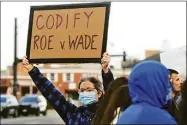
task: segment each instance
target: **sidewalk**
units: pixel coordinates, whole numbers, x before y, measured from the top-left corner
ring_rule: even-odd
[[[60,117],[57,112],[53,109],[48,109],[47,111],[47,115],[52,115],[55,116],[53,115],[57,116],[56,115]]]

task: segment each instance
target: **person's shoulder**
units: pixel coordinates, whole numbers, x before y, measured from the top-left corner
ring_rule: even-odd
[[[160,110],[157,110],[157,108],[151,108],[153,109],[148,108],[144,107],[146,108],[141,108],[141,106],[136,105],[134,106],[133,106],[127,109],[123,112],[118,120],[117,124],[136,124],[140,123],[144,124],[144,123],[148,124],[146,123],[152,124],[156,123],[161,124],[176,124],[176,122],[174,118],[168,113],[164,111]]]
[[[150,117],[151,117],[158,116],[156,117],[155,117],[155,121],[159,123],[168,124],[177,124],[174,118],[175,117],[172,117],[170,113],[167,111],[161,108],[152,108],[151,112],[149,109],[150,113],[146,114]]]

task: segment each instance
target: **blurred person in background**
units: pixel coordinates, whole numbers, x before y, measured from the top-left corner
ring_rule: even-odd
[[[90,124],[93,117],[94,117],[98,104],[98,102],[102,97],[104,93],[104,89],[107,89],[108,83],[109,82],[104,80],[105,78],[113,80],[113,75],[109,69],[108,68],[107,70],[110,59],[110,55],[109,57],[108,53],[104,53],[101,61],[102,67],[103,83],[103,85],[97,78],[93,77],[89,77],[81,79],[78,87],[79,91],[79,98],[82,103],[82,106],[78,107],[71,103],[67,101],[66,100],[64,95],[58,91],[50,81],[41,73],[40,72],[38,68],[28,63],[27,57],[24,57],[22,62],[24,67],[28,72],[35,84],[42,94],[50,103],[64,121],[67,124]]]
[[[179,72],[173,69],[168,69],[169,71],[170,78],[170,82],[172,86],[172,99],[173,97],[171,104],[168,105],[164,108],[169,111],[169,112],[175,119],[178,124],[180,116],[179,109],[179,104],[182,98],[181,97],[181,93],[182,83],[179,77]]]
[[[187,80],[185,80],[183,84],[182,91],[181,90],[182,96],[182,101],[181,101],[179,106],[180,114],[180,123],[179,121],[180,125],[187,125]]]
[[[121,112],[125,110],[131,103],[131,101],[128,92],[128,88],[127,83],[128,85],[128,80],[124,77],[120,77],[111,82],[111,83],[108,88],[103,98],[100,102],[95,115],[92,121],[92,124],[116,124],[118,118]],[[121,96],[125,97],[122,100]]]
[[[181,90],[182,84],[179,77],[179,74],[176,70],[172,69],[168,69],[170,73],[170,81],[172,85],[172,96],[175,102],[178,103],[180,102],[181,98],[180,99],[181,92],[180,94]]]
[[[171,103],[172,97],[171,85],[169,81],[169,72],[167,68],[162,64],[158,62],[154,61],[143,61],[138,64],[135,65],[132,70],[128,79],[128,83],[130,98],[131,96],[132,103],[121,115],[118,121],[117,120],[117,124],[176,124],[176,122],[169,112],[163,109],[166,104]],[[121,98],[123,99],[123,97],[121,94]]]

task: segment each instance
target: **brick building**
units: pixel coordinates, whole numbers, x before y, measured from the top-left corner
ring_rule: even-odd
[[[90,76],[94,76],[101,80],[101,68],[100,64],[44,64],[37,65],[37,66],[40,70],[40,72],[44,74],[44,76],[48,78],[53,84],[56,88],[60,90],[60,92],[66,95],[68,95],[66,94],[73,95],[71,94],[77,95],[78,86],[79,80],[83,77]],[[34,94],[38,91],[30,77],[27,72],[23,67],[21,63],[18,63],[17,68],[17,76],[18,90],[17,95],[18,99],[19,99],[26,94]],[[11,88],[13,84],[13,73],[12,68],[13,67],[9,66],[6,71],[1,71],[2,75],[1,76],[0,83],[1,93],[7,93],[11,94],[12,93],[12,89]],[[131,72],[127,69],[124,71],[120,69],[112,69],[115,78],[121,76],[127,76]]]
[[[56,88],[60,90],[60,92],[66,95],[69,94],[75,94],[77,93],[79,80],[83,77],[88,76],[94,76],[101,80],[101,68],[100,64],[44,64],[39,64],[41,65],[37,65],[37,66],[44,75],[46,77],[51,81]],[[17,76],[18,90],[17,94],[18,98],[19,99],[26,94],[34,94],[38,92],[37,87],[36,89],[35,85],[25,69],[23,67],[21,63],[18,63],[17,68]],[[13,82],[13,73],[12,66],[8,66],[6,71],[1,71],[0,85],[1,93],[3,93],[12,94],[13,92],[11,86],[12,88]],[[125,70],[119,69],[115,69],[115,67],[112,71],[114,75],[115,78],[122,76],[128,77],[129,73],[130,75],[131,68],[125,68]],[[146,50],[145,53],[145,58],[147,58],[151,56],[160,52],[159,50]]]

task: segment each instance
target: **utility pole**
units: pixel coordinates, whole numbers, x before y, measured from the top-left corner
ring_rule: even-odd
[[[127,55],[125,51],[123,53],[123,61],[125,62],[126,61],[126,57]]]
[[[13,70],[13,74],[14,78],[13,83],[13,93],[16,97],[17,89],[17,18],[15,18],[15,25],[14,40],[14,57]]]

